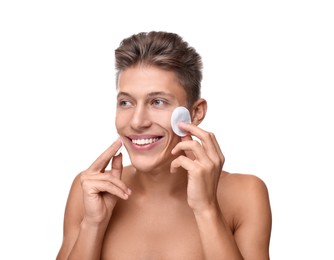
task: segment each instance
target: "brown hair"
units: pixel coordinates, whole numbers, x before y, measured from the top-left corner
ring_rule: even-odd
[[[200,94],[202,75],[202,61],[200,56],[193,47],[191,47],[178,35],[174,33],[152,31],[147,33],[143,32],[133,35],[123,40],[115,51],[116,82],[118,80],[119,74],[126,69],[137,65],[154,66],[166,70],[175,72],[176,75],[181,85],[186,91],[188,98],[188,105],[192,105],[200,96]]]

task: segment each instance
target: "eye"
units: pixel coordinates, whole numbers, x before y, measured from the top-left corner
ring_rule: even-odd
[[[151,103],[153,104],[151,105],[158,106],[162,106],[167,104],[168,103],[164,100],[160,99],[153,99]]]
[[[130,107],[132,105],[130,101],[126,100],[119,100],[118,102],[118,106],[121,107]]]

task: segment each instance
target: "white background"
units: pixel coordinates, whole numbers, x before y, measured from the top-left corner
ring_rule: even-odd
[[[0,234],[1,242],[0,259],[55,259],[61,243],[63,214],[69,188],[75,175],[86,168],[116,137],[114,126],[115,89],[114,50],[123,38],[140,31],[163,30],[178,33],[203,56],[204,65],[203,97],[209,101],[208,116],[201,126],[215,133],[226,156],[225,169],[229,171],[255,174],[266,182],[270,194],[273,217],[271,245],[271,260],[302,259],[334,259],[333,247],[333,155],[333,142],[334,30],[333,1],[258,1],[95,1],[7,1],[0,2],[0,132],[0,200]]]

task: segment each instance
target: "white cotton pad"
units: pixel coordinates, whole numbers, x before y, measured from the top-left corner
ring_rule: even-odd
[[[181,106],[176,108],[175,108],[172,114],[171,119],[171,126],[175,134],[176,134],[179,136],[186,136],[186,133],[179,128],[178,125],[179,122],[191,123],[191,119],[189,110],[186,108]]]
[[[123,141],[121,147],[117,150],[114,156],[118,156],[121,152],[123,147]]]

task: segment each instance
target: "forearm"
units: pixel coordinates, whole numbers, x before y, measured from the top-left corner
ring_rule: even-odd
[[[227,259],[230,260],[242,260],[243,258],[238,248],[232,233],[226,222],[221,214],[219,208],[213,208],[205,212],[195,213],[195,216],[199,231],[203,249],[204,251],[205,259],[212,260],[218,259],[221,260]]]
[[[88,224],[83,221],[80,226],[80,231],[78,237],[68,258],[68,260],[92,260],[94,259],[99,260],[101,256],[102,245],[106,228],[107,225],[92,225]]]

